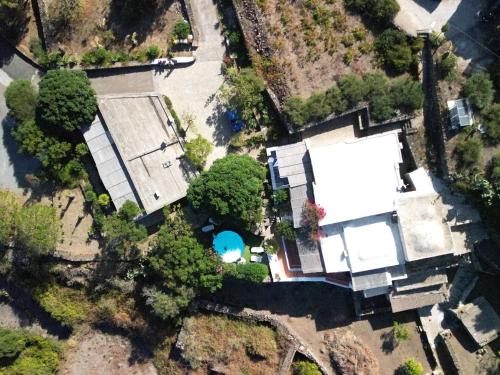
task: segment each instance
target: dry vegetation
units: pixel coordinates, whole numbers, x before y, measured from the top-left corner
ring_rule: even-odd
[[[274,330],[266,326],[258,324],[252,324],[218,315],[198,315],[186,319],[184,324],[185,336],[185,345],[182,356],[194,371],[198,374],[206,374],[207,368],[219,369],[222,373],[233,374],[246,373],[250,374],[275,375],[278,371],[283,341]]]
[[[284,78],[288,87],[288,94],[294,96],[309,97],[313,92],[328,89],[340,76],[350,73],[361,74],[374,68],[373,42],[374,38],[371,32],[364,27],[359,16],[348,14],[345,9],[342,1],[328,0],[315,0],[311,1],[301,0],[293,2],[286,0],[262,0],[257,2],[262,11],[264,22],[271,37],[270,42],[275,52],[270,60],[254,55],[254,62],[258,70],[263,72],[268,81],[275,80],[274,75],[279,74]],[[280,69],[272,69],[269,65],[277,65]]]

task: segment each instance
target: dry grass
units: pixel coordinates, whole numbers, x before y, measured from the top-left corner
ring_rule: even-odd
[[[282,74],[288,83],[291,95],[307,97],[314,91],[323,90],[329,88],[339,76],[350,73],[361,74],[375,68],[374,55],[372,51],[374,38],[371,32],[364,27],[359,17],[345,12],[343,1],[319,0],[309,1],[301,0],[293,2],[286,0],[267,0],[259,2],[269,33],[272,37],[272,46],[276,51],[271,61],[254,57],[257,68],[264,72],[268,81],[275,79],[274,75]],[[277,73],[275,68],[267,69],[276,65],[280,67]]]
[[[186,319],[184,326],[187,336],[182,356],[194,370],[203,370],[203,367],[210,366],[224,369],[224,373],[236,374],[245,373],[269,375],[273,375],[277,373],[280,361],[281,345],[281,340],[273,329],[263,325],[253,324],[238,320],[231,319],[225,316],[213,315],[198,315]]]

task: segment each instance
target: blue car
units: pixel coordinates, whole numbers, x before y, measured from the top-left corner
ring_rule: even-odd
[[[238,132],[242,130],[245,126],[244,122],[243,121],[236,110],[228,110],[226,113],[227,117],[231,123],[232,128],[233,132]]]

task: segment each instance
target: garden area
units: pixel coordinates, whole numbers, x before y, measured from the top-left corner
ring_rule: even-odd
[[[423,106],[423,93],[418,78],[418,55],[423,46],[421,38],[411,38],[391,26],[392,19],[400,8],[394,0],[332,1],[324,0],[291,2],[276,0],[266,0],[253,2],[234,3],[240,19],[254,69],[274,94],[291,124],[297,129],[314,122],[320,121],[332,114],[339,114],[368,102],[372,121],[381,122],[402,114],[411,114]]]
[[[31,1],[22,1],[10,6],[10,0],[0,7],[0,18],[7,17],[15,12],[17,21],[11,25],[7,25],[3,32],[13,44],[18,46],[22,51],[30,55],[43,66],[54,68],[62,66],[69,67],[79,65],[83,67],[100,66],[108,66],[116,64],[126,65],[135,61],[142,63],[167,55],[180,40],[187,40],[191,28],[183,16],[181,2],[177,0],[106,0],[102,1],[88,0],[38,0],[42,15],[41,25],[45,36],[46,46],[43,45],[36,24]]]

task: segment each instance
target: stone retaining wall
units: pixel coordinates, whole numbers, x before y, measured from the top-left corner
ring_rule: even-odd
[[[319,360],[301,341],[293,332],[274,315],[256,311],[247,308],[241,309],[204,300],[196,301],[193,307],[195,311],[198,310],[203,310],[228,315],[251,322],[261,323],[265,323],[270,325],[285,336],[290,341],[291,345],[296,347],[297,351],[313,362],[317,364],[323,374],[326,375],[329,373]],[[182,329],[178,336],[176,347],[181,350],[184,350],[185,334]]]
[[[199,34],[198,27],[195,21],[191,3],[192,0],[185,0],[181,1],[183,2],[187,17],[190,24],[193,37],[193,39],[192,46],[196,48],[199,46]]]

